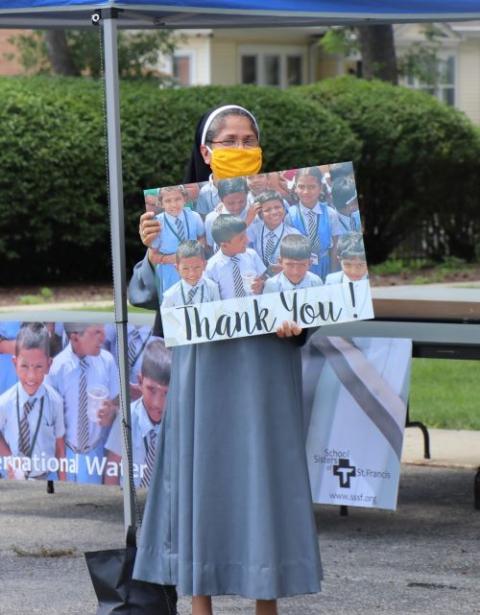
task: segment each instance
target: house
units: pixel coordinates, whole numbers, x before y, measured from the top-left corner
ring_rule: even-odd
[[[361,70],[360,57],[354,55],[350,57],[330,55],[324,52],[318,43],[326,28],[322,27],[307,28],[235,29],[202,29],[178,31],[177,48],[172,57],[164,57],[159,63],[160,73],[172,74],[179,85],[232,85],[242,83],[276,86],[282,88],[311,82],[348,73],[358,74]],[[480,21],[438,24],[440,49],[437,55],[442,68],[439,81],[433,86],[422,83],[412,77],[403,79],[404,85],[428,91],[447,104],[452,105],[465,112],[475,123],[480,124]],[[425,44],[424,25],[416,24],[395,25],[395,41],[398,55],[404,53],[411,44]],[[22,71],[18,61],[6,59],[4,54],[13,52],[8,39],[19,31],[0,30],[0,74],[17,74]]]

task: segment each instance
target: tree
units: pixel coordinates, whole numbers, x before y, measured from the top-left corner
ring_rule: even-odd
[[[11,42],[17,47],[20,62],[27,71],[34,74],[49,73],[67,76],[75,76],[86,75],[98,78],[102,73],[101,28],[96,31],[72,30],[37,31],[12,37]],[[160,74],[156,66],[161,55],[171,55],[175,49],[176,37],[168,31],[149,31],[119,32],[118,39],[119,73],[122,79],[151,78],[165,80],[165,76]]]
[[[392,83],[397,85],[399,76],[408,76],[417,78],[420,82],[434,87],[441,76],[441,66],[438,60],[438,54],[442,32],[435,24],[425,24],[424,29],[424,41],[412,43],[400,57],[396,56],[394,40],[393,26],[389,25],[360,26],[356,28],[344,27],[331,28],[323,37],[320,42],[321,46],[327,53],[340,54],[347,56],[356,53],[360,53],[362,58],[362,78],[371,79],[375,78]]]
[[[390,24],[384,25],[360,26],[357,28],[362,59],[362,77],[366,79],[378,79],[389,82],[395,85],[398,84],[398,76],[396,55],[394,41],[393,26]]]

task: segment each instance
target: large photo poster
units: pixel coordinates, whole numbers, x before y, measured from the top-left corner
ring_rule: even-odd
[[[119,409],[119,379],[115,326],[110,324],[35,322],[1,323],[1,329],[8,338],[7,352],[2,353],[2,365],[12,365],[8,381],[0,382],[0,477],[13,480],[55,480],[95,484],[122,484],[124,473],[122,461],[122,419]],[[131,415],[134,483],[138,487],[148,487],[153,468],[157,438],[164,413],[170,378],[170,354],[162,339],[152,336],[151,327],[128,325],[128,356],[130,379]]]
[[[150,262],[154,263],[166,345],[171,346],[270,333],[284,321],[293,320],[305,327],[373,318],[373,311],[352,162],[345,162],[209,182],[149,189],[144,192],[147,211],[153,211],[159,223],[159,231],[149,251]]]

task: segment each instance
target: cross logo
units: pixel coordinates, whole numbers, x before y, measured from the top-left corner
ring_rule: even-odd
[[[356,476],[356,467],[350,465],[349,459],[340,458],[338,461],[338,465],[333,465],[333,474],[339,477],[340,487],[343,488],[350,488],[350,479]]]

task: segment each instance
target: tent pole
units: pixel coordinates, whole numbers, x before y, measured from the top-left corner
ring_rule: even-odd
[[[124,475],[123,486],[125,528],[136,526],[135,505],[135,494],[132,488],[132,458],[128,451],[132,451],[130,400],[128,370],[128,345],[127,322],[128,318],[126,298],[126,272],[123,194],[120,119],[117,36],[117,18],[114,10],[103,10],[101,20],[104,39],[104,63],[108,150],[109,196],[114,294],[115,319],[118,345],[118,353],[120,380],[120,409],[123,419],[125,436],[122,441],[122,463]]]

